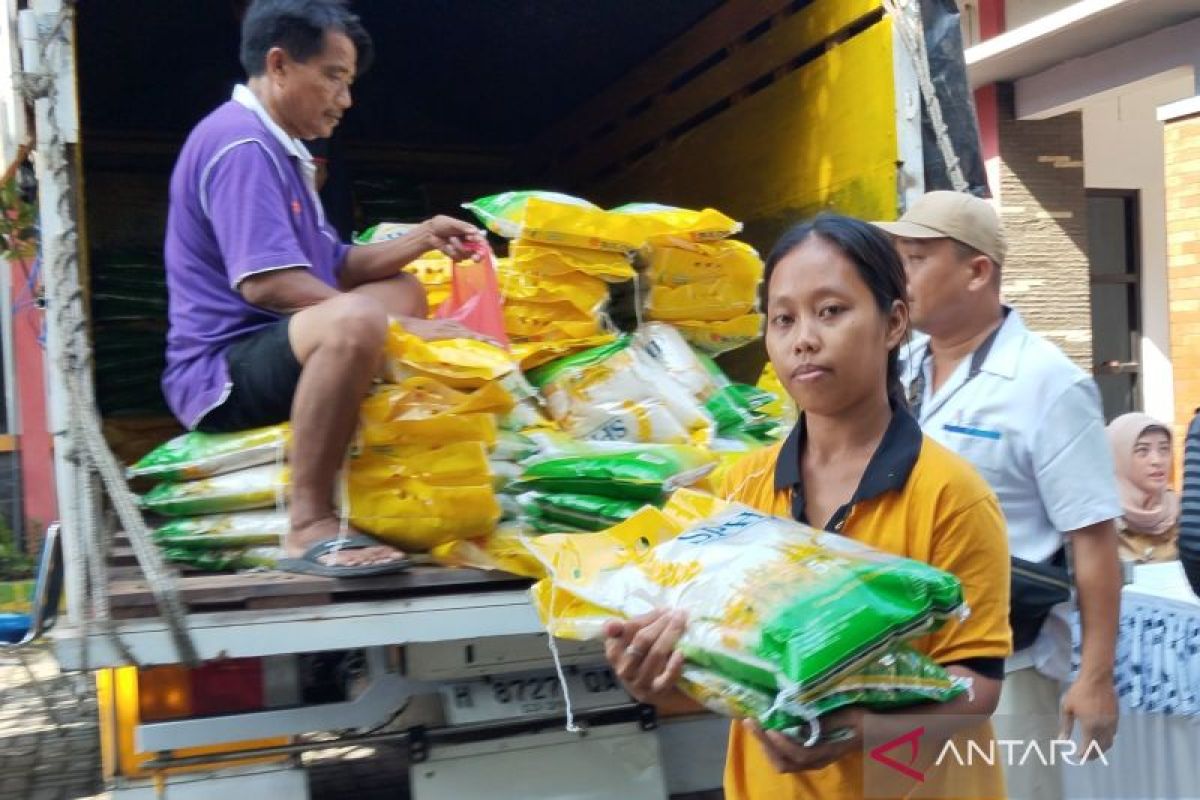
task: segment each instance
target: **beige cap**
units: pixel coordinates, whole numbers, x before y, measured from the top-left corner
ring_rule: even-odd
[[[895,236],[914,239],[949,238],[962,243],[988,256],[998,265],[1003,265],[1006,252],[1006,241],[997,212],[989,201],[969,194],[950,191],[933,191],[921,196],[897,222],[874,222],[878,227]]]

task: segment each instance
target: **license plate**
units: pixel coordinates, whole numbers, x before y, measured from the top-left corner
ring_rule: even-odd
[[[490,676],[483,679],[443,685],[440,689],[448,723],[457,725],[524,717],[551,716],[565,713],[566,707],[561,683],[555,671],[537,671]],[[564,668],[573,710],[583,710],[632,702],[624,690],[608,667],[571,667]]]

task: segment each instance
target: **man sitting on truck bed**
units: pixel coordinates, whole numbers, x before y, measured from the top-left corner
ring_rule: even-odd
[[[281,569],[342,577],[395,571],[406,565],[402,553],[357,535],[339,541],[339,521],[333,503],[336,475],[355,429],[359,405],[379,367],[389,318],[401,318],[409,331],[430,339],[473,335],[455,323],[428,321],[423,287],[399,269],[422,254],[435,248],[455,259],[468,256],[467,245],[481,236],[474,226],[448,217],[434,217],[399,239],[364,247],[343,244],[326,222],[314,183],[315,164],[301,140],[328,137],[351,104],[351,84],[372,59],[372,40],[342,0],[254,0],[243,19],[240,56],[249,80],[191,131],[172,173],[165,250],[170,323],[163,391],[175,415],[188,428],[211,432],[235,431],[292,420],[290,523]]]

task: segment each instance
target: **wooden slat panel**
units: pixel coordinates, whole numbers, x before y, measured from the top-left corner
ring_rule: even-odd
[[[504,573],[439,567],[415,567],[408,571],[393,575],[352,579],[335,579],[278,572],[184,575],[177,584],[182,601],[191,608],[283,607],[304,606],[332,601],[347,601],[369,597],[397,597],[425,595],[436,592],[484,591],[518,588],[529,584],[529,580]],[[120,579],[128,575],[124,566],[110,583],[110,600],[114,615],[122,619],[157,615],[150,586],[143,580]]]
[[[663,95],[643,114],[632,120],[624,120],[610,135],[590,143],[558,170],[569,177],[587,178],[603,168],[626,158],[639,147],[659,140],[677,126],[697,116],[716,103],[731,97],[759,79],[770,74],[825,41],[831,36],[879,8],[879,0],[819,0],[799,12],[781,19],[763,35],[749,44],[732,49],[728,57],[676,91]]]
[[[605,205],[646,198],[677,205],[717,207],[746,223],[745,239],[758,247],[768,247],[783,227],[826,206],[871,219],[893,219],[896,209],[896,181],[897,137],[890,19],[885,19],[874,26],[629,167],[600,182],[583,187],[588,198]]]
[[[733,40],[744,35],[765,20],[791,6],[794,0],[730,0],[717,8],[686,33],[559,123],[553,126],[535,142],[530,151],[535,158],[561,150],[564,144],[583,141],[595,130],[611,121],[623,119],[629,109],[644,98],[664,91],[675,78]]]

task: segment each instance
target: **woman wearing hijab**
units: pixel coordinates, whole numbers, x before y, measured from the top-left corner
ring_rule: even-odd
[[[1180,508],[1178,497],[1169,484],[1173,456],[1171,434],[1164,424],[1145,414],[1129,413],[1114,419],[1108,427],[1123,507],[1123,516],[1117,520],[1121,544],[1121,556],[1124,560],[1145,563],[1173,560],[1178,557],[1177,542]]]

